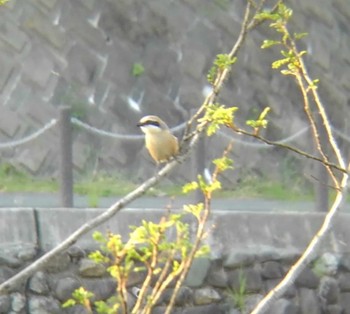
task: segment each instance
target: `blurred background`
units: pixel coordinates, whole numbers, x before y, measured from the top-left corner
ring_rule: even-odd
[[[184,123],[201,103],[210,90],[206,77],[216,54],[229,52],[239,33],[245,0],[74,0],[11,0],[0,9],[0,107],[0,188],[2,192],[34,191],[49,192],[57,190],[57,179],[59,175],[59,130],[54,119],[58,119],[60,106],[70,106],[73,123],[73,157],[75,193],[90,194],[92,206],[99,196],[121,195],[154,173],[156,168],[144,147],[142,135],[136,124],[143,115],[154,114],[160,116],[171,128],[178,127],[175,134],[181,138]],[[235,121],[238,126],[248,128],[245,124],[246,119],[255,119],[266,106],[271,107],[268,126],[263,135],[270,140],[281,141],[312,153],[314,149],[310,133],[302,109],[301,95],[293,80],[271,69],[271,63],[279,57],[279,49],[260,50],[262,40],[275,36],[266,24],[250,33],[219,99],[225,105],[238,107]],[[320,1],[316,0],[296,0],[288,2],[294,13],[290,26],[292,32],[307,32],[308,36],[300,42],[300,48],[308,51],[306,61],[312,77],[320,79],[319,92],[326,107],[338,141],[344,155],[348,155],[349,140],[350,44],[350,1],[344,0]],[[314,163],[285,150],[270,147],[223,129],[221,133],[205,140],[200,152],[200,162],[208,175],[213,168],[210,160],[220,156],[229,140],[234,139],[233,151],[234,169],[224,173],[222,196],[251,197],[263,197],[277,199],[308,199],[313,193],[313,185],[318,178]],[[161,186],[150,192],[156,195],[176,194],[179,185],[194,178],[198,155],[193,154],[192,158],[178,167]],[[118,136],[106,136],[101,130]],[[17,143],[28,136],[30,140]],[[42,134],[35,133],[44,128]]]

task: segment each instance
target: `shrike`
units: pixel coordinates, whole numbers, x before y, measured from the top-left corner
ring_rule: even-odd
[[[157,164],[168,161],[172,157],[173,157],[177,154],[179,149],[178,144],[178,140],[170,131],[168,127],[165,122],[158,117],[153,115],[149,115],[142,118],[137,125],[145,134],[145,145],[149,152],[151,156],[156,162]]]

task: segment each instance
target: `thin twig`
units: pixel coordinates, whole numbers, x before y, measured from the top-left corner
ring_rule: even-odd
[[[322,163],[330,167],[338,170],[343,173],[348,173],[348,170],[343,168],[336,164],[329,162],[327,162],[321,158],[294,147],[281,143],[269,140],[257,134],[251,133],[242,129],[236,127],[232,129],[238,133],[246,135],[257,139],[269,145],[286,149],[294,152],[309,159],[311,159]]]

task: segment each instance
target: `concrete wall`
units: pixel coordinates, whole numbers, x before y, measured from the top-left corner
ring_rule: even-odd
[[[143,114],[158,113],[172,126],[182,123],[203,100],[203,92],[207,86],[206,75],[216,54],[229,51],[238,34],[242,15],[244,1],[183,0],[179,1],[152,0],[148,1],[136,0],[121,1],[109,0],[12,0],[0,10],[0,142],[23,137],[57,116],[57,107],[62,104],[72,106],[75,115],[94,126],[115,132],[137,134],[136,123]],[[349,34],[350,1],[346,0],[321,1],[315,0],[288,1],[294,12],[291,30],[310,33],[301,46],[310,52],[307,62],[312,74],[321,80],[320,91],[322,98],[329,106],[333,124],[339,129],[346,130],[347,126],[345,116],[348,110],[350,49]],[[271,62],[278,57],[279,50],[261,51],[259,46],[271,32],[264,27],[253,32],[243,48],[236,66],[220,99],[223,103],[240,107],[239,120],[254,118],[261,109],[270,105],[272,109],[267,136],[272,139],[281,139],[297,132],[306,125],[299,106],[300,95],[291,79],[281,78],[277,72],[271,70]],[[93,136],[75,127],[74,162],[76,173],[105,171],[132,175],[135,180],[153,173],[153,164],[143,148],[142,141],[123,141]],[[279,152],[248,147],[237,143],[234,149],[236,170],[226,176],[229,183],[250,174],[263,173],[268,177],[288,180],[291,174],[303,175],[310,165],[301,166],[299,160]],[[2,150],[0,157],[33,174],[55,176],[57,172],[57,129],[51,129],[48,133],[32,142],[14,149]],[[212,138],[209,143],[212,148],[207,154],[206,165],[228,143],[222,138]],[[191,173],[191,163],[184,163],[171,179],[187,176]],[[142,63],[146,71],[139,78],[131,74],[134,63]],[[303,136],[296,141],[300,148],[310,148],[309,136]]]
[[[241,213],[226,211],[214,211],[209,223],[212,229],[207,241],[211,248],[211,257],[196,260],[185,283],[177,303],[178,313],[239,313],[228,294],[230,290],[239,289],[241,273],[247,279],[245,298],[247,312],[283,276],[305,247],[321,224],[323,215],[307,213],[303,214],[289,213],[274,214],[270,213]],[[0,296],[0,313],[83,313],[80,308],[64,311],[60,307],[60,302],[68,298],[73,290],[80,285],[84,285],[95,293],[97,299],[105,299],[112,295],[115,288],[115,282],[105,275],[104,269],[92,265],[86,257],[86,253],[97,247],[91,238],[91,234],[87,234],[65,253],[51,262],[43,269],[31,277],[28,282],[9,294]],[[350,259],[349,249],[350,231],[348,227],[350,222],[350,214],[340,214],[336,219],[334,227],[323,243],[314,260],[300,276],[282,299],[278,300],[269,313],[300,313],[304,314],[339,313],[350,313],[349,295]],[[0,209],[0,281],[2,282],[44,252],[56,245],[77,228],[103,211],[99,209],[14,209]],[[164,210],[140,209],[130,208],[122,211],[98,229],[103,232],[111,231],[127,237],[129,225],[138,225],[142,219],[158,221]],[[142,281],[142,277],[134,276],[130,285],[130,294]],[[156,313],[162,313],[162,304],[167,302],[166,297],[159,305]]]

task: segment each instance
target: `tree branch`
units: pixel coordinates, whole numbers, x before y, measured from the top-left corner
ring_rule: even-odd
[[[290,283],[295,281],[298,276],[309,262],[310,262],[314,254],[319,247],[323,238],[329,231],[333,223],[333,219],[339,208],[345,199],[344,191],[347,186],[348,182],[348,174],[344,173],[340,185],[340,189],[337,194],[332,206],[326,216],[322,225],[319,230],[310,242],[306,249],[298,260],[290,269],[280,283],[267,294],[259,303],[256,307],[250,314],[259,314],[266,313],[271,303],[275,300],[282,296],[286,291],[290,285]],[[350,170],[350,162],[347,169]]]
[[[269,145],[278,147],[286,149],[294,152],[309,159],[311,159],[322,163],[334,169],[336,169],[343,173],[348,173],[348,170],[343,168],[336,164],[323,160],[323,159],[308,153],[295,147],[290,146],[285,144],[269,140],[257,134],[251,133],[240,128],[235,127],[231,129],[237,133],[247,135],[247,136],[255,138]]]
[[[173,168],[187,157],[188,153],[187,151],[186,153],[175,160],[171,161],[167,164],[154,176],[147,180],[133,191],[128,194],[110,207],[103,213],[84,224],[62,242],[28,266],[0,285],[0,294],[9,292],[26,279],[40,269],[50,260],[55,256],[63,252],[76,242],[79,238],[96,227],[100,225],[112,217],[133,200],[139,197],[156,184],[165,176],[172,171]],[[191,143],[191,147],[194,146],[198,138],[198,135],[193,138]]]

